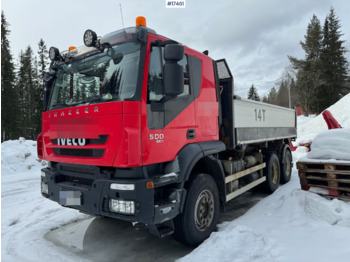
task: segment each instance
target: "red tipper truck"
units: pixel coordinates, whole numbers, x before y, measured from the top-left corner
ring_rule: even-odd
[[[216,227],[220,209],[227,202],[259,184],[272,193],[280,184],[288,182],[291,176],[292,158],[289,146],[290,140],[296,137],[296,115],[294,110],[234,97],[233,78],[225,60],[214,61],[209,56],[160,35],[146,26],[143,17],[137,19],[136,27],[127,28],[99,37],[91,29],[84,33],[84,46],[78,48],[70,47],[69,51],[61,52],[56,48],[50,48],[49,55],[52,62],[49,71],[43,76],[46,82],[45,107],[42,117],[42,130],[37,139],[38,157],[48,161],[48,167],[41,170],[41,192],[43,196],[62,205],[95,216],[102,216],[145,224],[151,233],[162,237],[174,233],[175,238],[194,247],[204,241]]]

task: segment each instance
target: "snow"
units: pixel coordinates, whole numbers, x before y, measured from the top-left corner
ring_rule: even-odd
[[[317,116],[311,115],[310,117],[300,116],[298,118],[298,138],[297,142],[302,143],[311,142],[320,132],[328,130],[327,125],[323,118],[322,114]],[[334,117],[339,123],[343,128],[350,129],[350,93],[345,96],[336,103],[328,108],[327,110],[331,112]]]
[[[334,129],[328,130],[323,132],[316,136],[314,140],[312,141],[311,150],[301,161],[307,161],[311,159],[316,160],[326,160],[332,162],[337,162],[337,160],[343,161],[350,161],[350,129]]]
[[[348,246],[350,239],[350,204],[336,199],[328,200],[310,192],[300,190],[299,181],[294,170],[292,180],[287,184],[281,187],[272,195],[262,200],[241,217],[231,222],[220,226],[219,231],[214,233],[200,246],[191,253],[180,260],[181,262],[188,261],[194,262],[215,261],[320,261],[348,261],[350,254]]]
[[[46,165],[45,161],[42,161],[37,158],[36,147],[36,141],[26,141],[23,137],[18,140],[13,140],[7,141],[1,145],[2,152],[4,152],[1,159],[2,169],[2,176],[6,176],[15,174],[18,172],[25,172],[29,170],[33,167],[38,167]]]
[[[267,262],[274,261],[279,255],[276,249],[276,242],[249,227],[232,223],[224,223],[219,225],[220,231],[218,232],[213,232],[209,239],[191,253],[183,258],[178,260],[178,262],[185,261],[240,261],[265,261]]]
[[[302,158],[318,161],[329,158],[350,160],[349,130],[350,126],[350,95],[348,95],[328,109],[345,129],[328,131],[322,116],[310,117],[298,117],[298,142],[313,140],[311,153],[307,153],[307,148],[299,146],[293,153],[294,164],[291,182],[281,186],[272,194],[261,200],[240,217],[232,221],[219,224],[217,229],[204,243],[177,261],[181,262],[192,262],[219,261],[223,262],[264,261],[272,262],[317,261],[349,261],[350,253],[350,203],[337,199],[329,200],[311,192],[319,190],[301,191],[295,163]],[[47,164],[36,157],[36,142],[20,139],[2,143],[1,148],[2,155],[1,164],[1,199],[2,203],[1,224],[1,235],[2,239],[1,252],[2,261],[94,261],[91,257],[67,249],[67,246],[82,251],[84,235],[93,218],[70,209],[61,207],[56,203],[42,197],[40,191],[40,169]],[[56,230],[56,235],[65,246],[54,241],[47,235]],[[330,155],[319,152],[333,150]],[[117,261],[123,261],[118,256]]]
[[[45,260],[60,261],[74,260],[74,256],[59,250],[57,246],[45,239],[44,235],[55,227],[88,217],[70,209],[63,209],[57,204],[42,197],[40,191],[40,169],[44,167],[46,163],[37,159],[36,146],[36,141],[27,141],[22,138],[18,140],[7,141],[1,144],[2,157],[1,162],[1,203],[2,207],[1,218],[1,235],[2,239],[1,252],[2,261],[41,261]],[[48,252],[48,250],[55,250],[55,252]]]
[[[168,177],[177,177],[178,175],[176,173],[172,172],[173,173],[166,174],[162,176],[163,178]]]

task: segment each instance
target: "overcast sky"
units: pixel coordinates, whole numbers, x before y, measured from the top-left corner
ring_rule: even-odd
[[[346,40],[345,47],[350,51],[350,1],[346,0],[222,0],[215,1],[203,0],[186,0],[186,8],[176,9],[166,8],[165,0],[14,0],[1,0],[1,7],[10,25],[11,32],[9,37],[11,49],[13,56],[17,61],[20,51],[30,45],[36,53],[39,40],[43,38],[48,48],[55,45],[62,51],[73,45],[78,46],[83,44],[83,34],[86,29],[91,29],[101,36],[118,29],[122,28],[122,22],[120,8],[121,3],[125,27],[134,26],[136,17],[141,15],[146,17],[148,26],[160,34],[170,38],[199,51],[209,50],[209,55],[214,59],[226,58],[235,79],[235,93],[246,98],[250,86],[254,84],[257,88],[260,96],[266,95],[280,77],[285,68],[290,65],[287,55],[303,58],[304,52],[300,46],[300,42],[306,33],[307,26],[314,13],[320,20],[322,25],[332,5],[342,24],[342,40]],[[349,52],[346,59],[350,60]]]

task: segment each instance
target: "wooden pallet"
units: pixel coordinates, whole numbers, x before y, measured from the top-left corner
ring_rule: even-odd
[[[323,188],[328,190],[328,194],[329,196],[347,200],[350,200],[350,163],[341,163],[333,162],[335,163],[315,162],[297,162],[297,166],[300,180],[301,188],[304,190],[309,190],[310,187]]]

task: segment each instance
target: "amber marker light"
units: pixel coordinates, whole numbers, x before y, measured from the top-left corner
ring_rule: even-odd
[[[154,184],[153,181],[148,181],[146,184],[146,188],[149,189],[150,189],[154,188]]]
[[[77,48],[74,46],[70,46],[69,49],[69,51],[75,50]]]
[[[147,27],[146,26],[146,18],[142,16],[138,16],[136,19],[136,27],[141,26]]]

